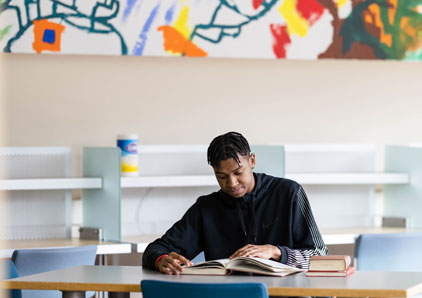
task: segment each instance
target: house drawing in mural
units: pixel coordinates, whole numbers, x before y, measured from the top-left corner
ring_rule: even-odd
[[[64,34],[69,36],[65,45],[74,49],[75,53],[84,53],[89,52],[89,43],[105,45],[110,49],[113,49],[115,54],[127,54],[127,48],[124,39],[109,21],[115,18],[119,10],[119,0],[112,0],[105,3],[81,0],[64,1],[56,0],[52,1],[38,0],[29,1],[21,0],[7,0],[1,4],[2,18],[7,14],[6,21],[16,20],[10,24],[7,24],[8,32],[11,36],[4,45],[4,52],[31,52],[31,49],[38,53],[45,51],[60,52],[62,47]],[[3,40],[8,34],[3,34]]]
[[[0,0],[0,46],[4,52],[19,53],[103,54],[110,55],[159,56],[232,57],[295,59],[320,59],[324,58],[422,60],[422,0],[154,0]]]

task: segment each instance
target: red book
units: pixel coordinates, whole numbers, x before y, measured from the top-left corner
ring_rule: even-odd
[[[350,275],[355,271],[355,267],[349,267],[345,270],[337,271],[313,271],[311,270],[307,271],[306,276],[312,277],[310,276],[317,277],[345,277]]]

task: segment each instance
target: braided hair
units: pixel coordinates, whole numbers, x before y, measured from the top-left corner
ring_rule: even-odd
[[[207,156],[208,164],[215,168],[219,167],[221,161],[232,158],[240,165],[238,154],[242,156],[249,157],[251,152],[250,147],[247,140],[240,133],[234,132],[229,132],[213,139],[208,148],[207,152]]]

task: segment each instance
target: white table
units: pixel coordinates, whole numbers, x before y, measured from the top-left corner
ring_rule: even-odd
[[[207,282],[214,283],[237,282],[263,282],[267,287],[269,295],[274,296],[327,296],[350,297],[410,297],[422,292],[422,272],[374,272],[358,271],[346,278],[342,277],[306,277],[304,272],[284,277],[251,276],[241,275],[219,276],[178,275],[168,275],[134,266],[80,266],[71,268],[42,273],[0,282],[3,289],[24,289],[57,290],[63,291],[63,298],[85,297],[85,291],[109,291],[109,297],[129,297],[129,292],[141,292],[140,281],[148,279],[183,282]]]

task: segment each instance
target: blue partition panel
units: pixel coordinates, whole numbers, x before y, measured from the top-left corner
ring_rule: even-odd
[[[83,227],[101,228],[103,232],[102,240],[109,241],[120,241],[121,233],[121,179],[120,149],[115,147],[103,148],[83,148],[83,177],[102,177],[103,181],[103,185],[102,189],[91,189],[83,190],[82,194],[83,214]]]
[[[406,185],[388,185],[384,186],[384,216],[395,217],[400,217],[407,218],[410,227],[422,228],[422,148],[420,147],[396,146],[386,146],[385,153],[385,172],[404,172],[410,174],[410,183]]]
[[[253,145],[251,147],[252,153],[255,153],[256,157],[256,164],[254,172],[259,173],[266,173],[266,174],[278,177],[285,177],[285,154],[284,147],[279,145]]]

